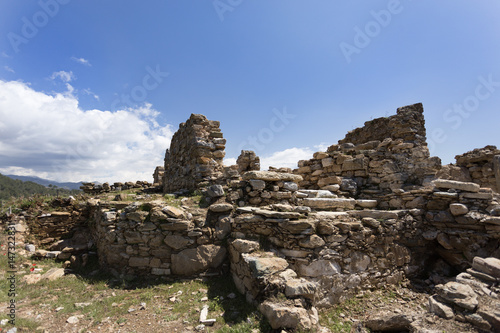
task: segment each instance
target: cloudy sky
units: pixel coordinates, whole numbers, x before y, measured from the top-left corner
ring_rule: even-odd
[[[219,0],[199,1],[102,1],[40,0],[40,1],[0,1],[0,173],[37,176],[62,181],[98,181],[151,180],[155,166],[163,164],[164,152],[180,122],[185,121],[191,113],[203,113],[210,119],[221,121],[221,128],[227,140],[227,163],[233,162],[242,148],[255,150],[265,166],[291,166],[343,138],[346,132],[362,125],[366,120],[394,114],[398,107],[419,102],[424,104],[429,146],[432,154],[441,157],[444,163],[452,162],[455,155],[489,144],[500,145],[500,42],[499,2],[495,0],[471,1],[390,0],[380,1]]]

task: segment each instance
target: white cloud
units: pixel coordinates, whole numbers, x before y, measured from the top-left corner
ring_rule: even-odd
[[[93,93],[90,89],[87,88],[87,89],[82,90],[82,92],[93,97],[94,99],[99,100],[100,100],[100,98],[97,94]]]
[[[1,57],[8,58],[12,58],[12,57],[8,55],[4,50],[1,54],[3,56]]]
[[[278,167],[287,167],[293,169],[297,169],[297,164],[299,160],[304,160],[311,159],[314,153],[318,151],[322,151],[326,150],[326,145],[322,143],[322,144],[314,146],[315,150],[308,147],[303,148],[299,148],[295,147],[275,152],[270,155],[264,156],[260,156],[260,160],[261,170],[268,170],[269,166]],[[224,165],[228,166],[236,164],[236,158],[229,157],[224,159]],[[320,149],[316,149],[319,147]]]
[[[8,66],[4,66],[4,69],[9,72],[14,73],[16,72],[11,68]]]
[[[51,77],[49,77],[53,80],[55,80],[57,78],[61,79],[62,81],[67,83],[70,82],[75,79],[75,77],[72,71],[67,72],[65,71],[58,71],[60,72],[56,72],[52,73]]]
[[[302,148],[293,147],[282,151],[278,151],[268,156],[264,156],[260,157],[261,170],[268,170],[269,166],[278,167],[286,167],[294,169],[297,168],[297,164],[299,160],[311,159],[315,151],[308,147]]]
[[[57,93],[52,95],[36,91],[23,82],[0,80],[0,173],[11,173],[36,176],[61,181],[107,181],[152,180],[152,174],[156,165],[163,165],[164,151],[169,146],[173,131],[172,125],[160,126],[156,120],[159,113],[148,104],[135,109],[120,110],[115,112],[96,110],[83,110],[79,108],[77,97],[67,93]]]
[[[83,58],[71,57],[71,61],[72,60],[78,63],[82,64],[86,66],[91,66],[90,62],[87,60]]]

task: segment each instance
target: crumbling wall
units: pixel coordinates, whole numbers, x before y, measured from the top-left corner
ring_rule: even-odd
[[[467,170],[472,182],[476,183],[483,187],[491,188],[497,192],[500,192],[500,150],[495,146],[490,145],[483,148],[473,150],[455,157],[457,166]]]
[[[183,276],[193,276],[218,267],[222,264],[226,256],[226,249],[221,246],[221,239],[227,235],[230,222],[226,217],[232,209],[232,205],[222,206],[217,210],[214,224],[209,226],[205,212],[195,210],[187,212],[182,209],[170,206],[163,202],[127,203],[117,205],[103,202],[94,201],[89,203],[93,209],[93,222],[91,226],[91,231],[96,244],[100,263],[102,268],[118,276],[168,276],[172,275]]]
[[[301,188],[318,189],[330,189],[332,184],[339,186],[341,191],[349,192],[353,195],[359,195],[369,197],[390,192],[408,185],[420,185],[432,179],[441,166],[440,158],[430,156],[425,139],[425,131],[422,104],[417,104],[397,109],[397,114],[388,118],[381,118],[366,122],[364,127],[351,131],[338,144],[330,146],[326,152],[316,152],[311,160],[298,161],[299,168],[294,172],[303,177],[303,181],[299,184]]]
[[[389,117],[384,117],[365,122],[364,126],[349,132],[344,139],[340,140],[338,144],[349,143],[356,145],[376,140],[381,141],[389,137],[394,140],[401,139],[405,142],[412,142],[417,145],[421,144],[425,144],[426,137],[425,120],[423,114],[423,106],[420,102],[409,106],[401,107],[397,109],[397,114]]]
[[[165,170],[163,166],[157,166],[154,171],[153,176],[153,184],[156,185],[164,187],[163,186],[163,182],[164,172]]]
[[[177,132],[172,137],[170,148],[166,150],[163,181],[165,193],[169,193],[184,190],[195,190],[216,182],[222,177],[223,166],[222,162],[225,155],[225,145],[226,141],[219,127],[220,123],[217,121],[208,120],[204,115],[196,114],[191,114],[190,118],[185,123],[181,123]]]

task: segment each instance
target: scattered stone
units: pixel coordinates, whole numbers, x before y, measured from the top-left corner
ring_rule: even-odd
[[[467,310],[474,310],[478,304],[477,295],[470,286],[466,285],[456,282],[449,282],[444,285],[437,285],[436,288],[438,295],[447,301],[455,304]]]
[[[75,324],[79,322],[79,318],[76,316],[72,316],[70,317],[65,321],[70,324]]]
[[[437,296],[435,295],[430,297],[429,298],[429,312],[433,313],[441,317],[446,319],[450,319],[454,318],[454,314],[452,308],[447,305],[446,305],[439,301]]]
[[[482,272],[498,279],[500,279],[500,259],[494,258],[493,257],[487,258],[474,257],[472,265],[472,268],[480,272]]]
[[[46,279],[50,281],[53,281],[60,278],[64,276],[65,272],[65,269],[63,268],[52,268],[40,277],[42,278],[40,279]]]

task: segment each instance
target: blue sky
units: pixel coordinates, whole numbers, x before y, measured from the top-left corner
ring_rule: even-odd
[[[254,149],[265,166],[291,166],[343,138],[345,133],[374,118],[395,114],[398,107],[419,102],[424,104],[428,140],[432,155],[440,156],[445,164],[453,162],[455,155],[489,144],[499,144],[500,102],[500,26],[498,1],[419,1],[403,0],[343,2],[337,1],[256,0],[176,1],[85,1],[67,0],[5,1],[0,2],[0,160],[0,172],[39,176],[56,180],[150,180],[155,166],[163,164],[164,152],[180,122],[185,121],[191,113],[203,113],[210,119],[221,121],[221,128],[227,141],[226,162],[232,163],[242,149]]]

